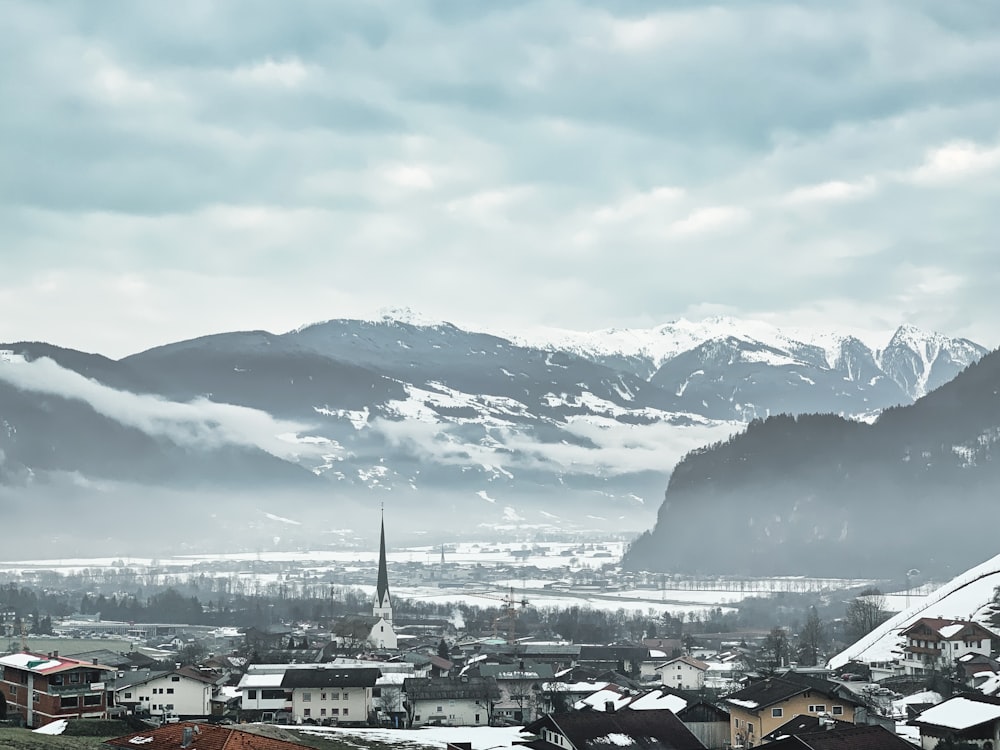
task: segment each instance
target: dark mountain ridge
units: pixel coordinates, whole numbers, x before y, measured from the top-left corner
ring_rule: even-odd
[[[751,422],[743,432],[728,440],[689,453],[674,469],[654,528],[633,542],[623,563],[630,569],[716,573],[742,570],[755,575],[789,574],[894,576],[911,567],[938,573],[956,572],[995,552],[995,527],[1000,518],[997,495],[1000,482],[1000,351],[990,354],[914,404],[887,409],[872,425],[829,415],[777,416]]]

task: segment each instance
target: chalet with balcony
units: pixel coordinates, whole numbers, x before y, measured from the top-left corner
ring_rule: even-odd
[[[107,713],[106,680],[115,676],[115,670],[105,665],[59,656],[57,652],[48,655],[23,652],[0,657],[0,692],[3,696],[8,718],[18,713],[29,727],[40,726],[60,718],[103,718]]]
[[[902,631],[901,635],[905,640],[902,663],[906,675],[920,675],[954,664],[957,659],[970,654],[990,655],[995,634],[977,623],[970,621],[930,618],[921,618]]]

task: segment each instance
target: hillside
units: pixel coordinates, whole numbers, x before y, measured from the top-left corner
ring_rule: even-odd
[[[993,528],[998,518],[995,500],[1000,481],[1000,352],[993,353],[912,405],[888,409],[872,425],[828,415],[779,416],[752,422],[744,432],[726,441],[691,453],[675,468],[654,528],[635,541],[623,562],[630,569],[714,572],[744,570],[751,574],[790,574],[895,576],[912,566],[934,574],[956,573],[995,551]]]

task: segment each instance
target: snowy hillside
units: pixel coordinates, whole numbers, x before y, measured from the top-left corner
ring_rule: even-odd
[[[900,656],[903,644],[900,633],[922,617],[949,619],[971,620],[993,630],[990,618],[993,612],[993,600],[994,592],[1000,584],[1000,554],[989,560],[967,571],[933,592],[922,601],[902,612],[898,613],[866,636],[829,660],[828,665],[831,669],[838,669],[853,661],[865,663],[889,661]]]

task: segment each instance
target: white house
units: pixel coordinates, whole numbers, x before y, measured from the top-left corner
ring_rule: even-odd
[[[251,711],[274,712],[291,710],[291,694],[281,686],[286,671],[257,668],[257,665],[251,665],[238,684],[241,694],[241,711]],[[288,665],[259,665],[263,667]]]
[[[993,633],[976,622],[935,618],[921,618],[899,633],[905,640],[902,663],[905,674],[920,675],[941,667],[953,665],[958,658],[971,654],[991,655]]]
[[[412,678],[404,680],[404,688],[411,726],[418,727],[430,724],[449,726],[489,726],[493,714],[494,706],[501,696],[495,680],[489,677],[462,677],[457,679],[445,678]]]
[[[668,687],[686,690],[702,690],[705,686],[706,674],[710,668],[708,664],[689,656],[680,656],[657,665],[655,671],[659,675],[661,684]]]
[[[373,690],[381,673],[378,668],[351,668],[337,667],[323,664],[311,669],[294,669],[286,671],[281,682],[282,689],[291,695],[291,718],[294,723],[311,722],[345,724],[365,724],[374,712]]]
[[[153,717],[163,717],[170,714],[183,718],[203,718],[211,715],[211,702],[214,690],[214,680],[193,669],[186,667],[171,671],[151,671],[145,670],[120,673],[114,684],[115,703],[136,710],[148,712]]]

